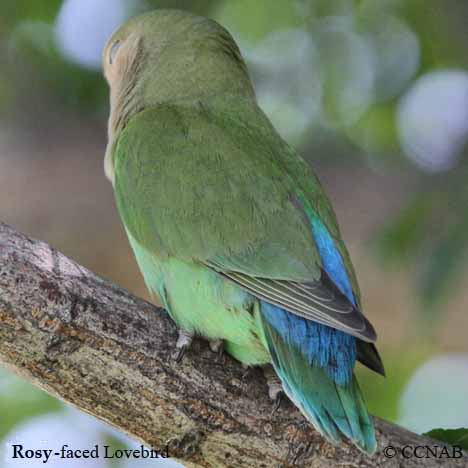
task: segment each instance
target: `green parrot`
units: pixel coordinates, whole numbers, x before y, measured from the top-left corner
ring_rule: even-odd
[[[368,455],[376,451],[375,431],[353,372],[357,360],[383,375],[383,366],[375,346],[376,332],[361,311],[360,295],[353,267],[339,231],[333,209],[318,180],[306,163],[279,135],[258,105],[248,71],[237,45],[228,32],[215,21],[176,10],[157,10],[131,19],[112,35],[103,52],[104,72],[110,86],[110,116],[104,169],[114,188],[117,207],[148,289],[159,298],[181,331],[176,346],[184,351],[194,335],[203,336],[247,366],[273,366],[276,379],[269,374],[270,396],[276,399],[280,387],[314,426],[330,442],[337,443],[345,436]]]

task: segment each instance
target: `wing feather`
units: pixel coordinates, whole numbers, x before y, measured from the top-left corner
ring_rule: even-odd
[[[338,289],[328,277],[324,270],[319,280],[307,282],[299,282],[258,277],[254,277],[240,272],[227,270],[215,262],[210,261],[206,264],[219,273],[240,285],[254,295],[268,302],[283,308],[296,315],[340,330],[368,342],[373,342],[377,339],[374,328],[366,318]]]

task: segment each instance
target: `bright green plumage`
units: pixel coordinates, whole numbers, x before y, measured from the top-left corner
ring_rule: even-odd
[[[181,76],[174,79],[174,97],[168,96],[168,82],[158,99],[157,88],[151,88],[147,100],[142,93],[138,73],[144,73],[145,63],[130,67],[122,61],[123,74],[130,69],[137,77],[128,77],[125,86],[118,82],[123,95],[114,99],[107,168],[112,174],[118,208],[148,288],[161,297],[171,316],[182,329],[213,339],[225,339],[225,349],[240,361],[254,365],[273,363],[287,393],[317,428],[331,441],[339,441],[341,432],[370,454],[376,449],[373,429],[352,372],[355,356],[374,370],[383,371],[373,343],[376,334],[361,312],[357,282],[332,209],[317,179],[306,164],[281,138],[256,104],[244,66],[234,42],[215,22],[178,12],[161,12],[143,16],[144,34],[138,48],[151,43],[151,20],[155,31],[174,22],[171,41],[159,50],[159,66],[180,67]],[[208,76],[190,92],[185,81],[194,79],[187,69],[206,70]],[[218,76],[227,67],[236,70],[236,86],[230,86],[228,77]],[[138,28],[138,19],[123,28],[119,40]],[[150,56],[153,51],[129,49],[135,60]],[[171,51],[180,55],[171,62],[168,58]],[[122,115],[115,114],[115,109],[126,110]],[[238,84],[245,79],[245,90]],[[163,73],[153,66],[154,73]]]

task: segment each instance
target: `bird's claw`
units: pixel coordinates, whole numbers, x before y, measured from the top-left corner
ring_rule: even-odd
[[[264,367],[264,374],[267,382],[268,390],[268,394],[271,401],[273,401],[273,407],[272,414],[274,414],[279,408],[283,399],[284,394],[283,387],[281,381],[274,370],[271,366]]]
[[[180,363],[182,360],[186,352],[189,348],[193,340],[193,333],[180,329],[179,330],[178,338],[176,344],[176,349],[174,355],[174,359],[176,363]]]
[[[284,394],[283,390],[281,389],[282,390],[278,391],[274,400],[272,412],[271,414],[273,415],[277,412],[280,407],[283,400]]]
[[[212,352],[214,353],[218,353],[223,350],[223,340],[219,339],[215,339],[217,340],[209,340],[209,346]]]
[[[222,362],[224,354],[224,343],[222,339],[218,339],[214,340],[209,340],[209,346],[211,351],[216,354],[216,359],[215,357],[216,362]]]
[[[242,369],[243,369],[241,377],[241,381],[243,384],[250,373],[251,367],[243,363],[242,364]]]
[[[181,347],[176,349],[175,353],[173,358],[176,363],[180,363],[182,360],[188,348],[188,346],[183,346]]]

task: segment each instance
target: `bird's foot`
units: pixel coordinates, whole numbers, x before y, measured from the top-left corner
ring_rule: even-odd
[[[264,375],[266,379],[268,388],[268,393],[269,397],[273,402],[273,406],[272,415],[280,408],[284,395],[283,387],[281,381],[274,370],[270,365],[263,368]]]
[[[244,363],[241,363],[242,369],[243,369],[241,377],[241,381],[243,384],[249,375],[252,368],[248,365]]]
[[[186,352],[189,348],[193,340],[193,333],[184,330],[179,328],[178,338],[176,344],[176,349],[174,355],[174,359],[178,364],[182,360]]]
[[[215,340],[209,340],[209,346],[211,351],[216,354],[216,359],[215,357],[216,362],[221,362],[223,361],[224,351],[224,343],[222,339],[217,339]]]
[[[280,408],[284,398],[284,392],[285,391],[281,390],[277,392],[276,395],[275,399],[273,401],[273,406],[272,410],[271,415],[274,415],[278,410]]]

